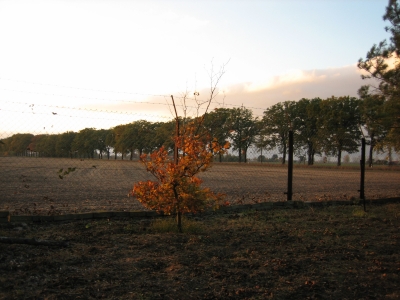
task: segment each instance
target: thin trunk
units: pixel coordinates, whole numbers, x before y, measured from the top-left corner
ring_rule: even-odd
[[[341,158],[342,150],[340,149],[338,149],[338,157],[337,166],[341,166]]]
[[[286,155],[287,147],[286,143],[287,142],[283,143],[283,151],[282,164],[285,164],[286,162]]]
[[[373,150],[375,145],[375,141],[372,136],[371,138],[371,142],[369,151],[369,155],[368,164],[370,168],[373,166]]]
[[[314,163],[315,150],[313,149],[311,157],[311,165],[315,164]]]
[[[177,214],[177,222],[178,230],[181,234],[183,232],[182,227],[182,214],[183,213],[179,212]]]
[[[182,227],[182,214],[179,210],[179,197],[178,193],[176,189],[177,186],[175,182],[173,185],[173,189],[174,195],[177,205],[177,222],[178,230],[181,234],[183,232]]]
[[[314,153],[313,147],[313,143],[309,141],[308,142],[308,149],[307,153],[308,157],[308,165],[313,165],[313,151]]]

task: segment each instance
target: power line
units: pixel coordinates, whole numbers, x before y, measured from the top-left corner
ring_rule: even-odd
[[[167,116],[155,115],[135,113],[116,111],[101,110],[95,109],[84,108],[64,106],[53,105],[43,104],[34,104],[26,102],[13,101],[5,100],[4,103],[8,103],[22,105],[28,105],[31,110],[29,113],[32,113],[32,110],[35,107],[44,107],[51,108],[57,110],[62,109],[66,109],[78,111],[85,111],[91,113],[102,113],[113,114],[126,115],[137,116],[154,117],[158,117],[166,119],[170,119],[171,117],[172,116]],[[170,104],[160,103],[160,105],[168,106],[170,109],[169,105]],[[57,112],[52,112],[54,116],[55,115],[61,115]],[[262,118],[262,116],[260,115],[255,115],[255,117],[259,117]],[[22,111],[11,111],[14,112],[20,112],[25,113]],[[4,109],[0,109],[0,110],[4,111],[8,111]],[[36,112],[34,113],[38,114],[40,113]],[[153,104],[157,104],[155,103],[150,103]],[[181,105],[176,105],[179,106],[183,106]],[[189,108],[193,108],[195,107],[191,107]]]
[[[87,116],[69,115],[67,114],[57,113],[57,116],[69,117],[74,118],[92,119],[99,120],[122,121],[121,120],[120,118],[114,118],[116,119],[110,118],[95,117]],[[39,112],[25,111],[21,111],[5,109],[0,109],[0,112],[4,111],[5,112],[13,112],[25,114],[46,115],[50,114],[47,112]],[[119,113],[121,114],[129,116],[136,116],[153,117],[166,118],[171,119],[171,117],[144,114],[132,113]]]
[[[24,102],[10,101],[7,100],[3,102],[5,102],[14,104],[27,105],[31,108],[31,112],[30,110],[29,113],[32,113],[32,108],[36,106],[43,107],[53,108],[58,109],[67,109],[80,111],[84,111],[94,113],[107,113],[124,115],[141,116],[154,117],[169,118],[171,117],[145,114],[135,113],[125,112],[113,111],[101,110],[93,109],[81,108],[64,106],[60,106],[41,104],[33,104]],[[57,112],[52,112],[53,115],[61,115]],[[23,114],[23,111],[13,111],[16,112],[22,112]],[[5,111],[7,111],[3,109],[0,109],[0,110]]]
[[[162,97],[166,96],[167,95],[155,94],[143,93],[125,92],[105,90],[92,89],[86,88],[81,88],[69,86],[60,85],[45,83],[41,83],[12,79],[0,77],[0,80],[16,82],[44,86],[49,86],[63,88],[64,88],[87,91],[99,92],[110,93],[122,94],[137,95],[147,96]]]
[[[103,98],[93,97],[75,96],[60,94],[51,93],[37,92],[18,90],[0,88],[0,90],[7,91],[22,93],[41,95],[70,98],[79,99],[83,99],[100,101],[111,102],[131,103],[140,104],[161,105],[168,105],[169,107],[168,101],[167,103],[155,102],[146,101],[126,100],[119,100]],[[192,106],[186,106],[188,108],[196,108],[198,107]],[[185,105],[182,104],[177,104],[177,106],[182,107]],[[176,97],[179,98],[184,98],[182,97]],[[162,96],[165,97],[167,96]]]
[[[52,93],[36,92],[21,90],[12,89],[0,88],[0,90],[12,92],[24,93],[49,96],[60,97],[72,98],[77,99],[83,99],[101,101],[115,102],[132,103],[142,104],[163,105],[171,105],[167,103],[153,102],[130,100],[125,100],[105,98],[96,97],[74,96],[62,94]],[[44,83],[38,83],[20,80],[9,79],[0,77],[0,80],[16,82],[25,83],[36,85],[45,86],[50,86],[62,88],[66,88],[85,91],[99,92],[121,94],[133,95],[155,97],[171,97],[168,95],[145,93],[124,92],[116,91],[112,91],[74,87]],[[194,98],[183,96],[175,96],[175,98],[180,99],[184,99],[194,101],[197,103],[201,102],[204,103],[209,100],[202,100],[198,98]],[[213,101],[212,103],[223,106],[234,107],[240,107],[243,105],[238,105],[229,103]],[[265,108],[257,107],[247,107],[245,108],[260,110],[265,110]],[[199,107],[193,106],[185,106],[188,108],[193,108],[197,109]],[[184,105],[180,104],[179,106],[183,107]]]
[[[0,90],[14,92],[32,94],[38,95],[42,95],[58,97],[62,97],[78,99],[83,99],[100,101],[115,102],[135,103],[142,104],[148,104],[165,105],[165,103],[149,102],[144,101],[128,100],[118,100],[107,98],[92,97],[78,96],[73,96],[69,95],[52,93],[36,92],[20,90],[19,90],[0,88]],[[164,94],[163,97],[165,97]]]

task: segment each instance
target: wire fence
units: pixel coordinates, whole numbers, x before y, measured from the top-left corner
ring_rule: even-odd
[[[141,103],[130,103],[130,111],[103,111],[92,108],[30,103],[14,99],[1,101],[0,118],[0,210],[8,210],[15,214],[64,214],[73,212],[145,210],[136,199],[128,196],[134,182],[154,179],[139,161],[140,152],[137,145],[129,144],[134,134],[136,141],[143,142],[150,136],[155,144],[166,143],[165,136],[159,137],[160,132],[171,135],[172,116],[169,112],[168,102],[152,102],[153,111],[143,112]],[[213,166],[210,170],[199,175],[206,187],[226,195],[226,200],[232,204],[256,203],[272,201],[286,201],[288,190],[288,149],[281,149],[287,142],[273,147],[257,143],[257,134],[254,139],[240,149],[234,143],[235,136],[227,137],[233,146],[224,155],[215,157]],[[296,146],[296,130],[294,140],[292,199],[306,201],[351,200],[360,199],[360,140],[351,140],[352,151],[330,152],[316,151],[311,155],[305,146]],[[400,196],[400,168],[396,164],[395,154],[383,152],[375,155],[373,168],[367,168],[365,175],[365,195],[367,199],[374,199]],[[131,135],[125,135],[125,131],[117,131],[125,124],[139,124],[149,126],[142,131],[131,131]],[[142,146],[142,151],[151,152],[147,146]],[[159,114],[159,108],[167,109],[164,114]],[[194,109],[191,116],[200,113]],[[163,101],[166,96],[158,95]],[[388,156],[391,155],[390,166]]]

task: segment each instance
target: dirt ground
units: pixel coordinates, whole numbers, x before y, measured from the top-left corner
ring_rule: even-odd
[[[25,157],[0,157],[0,210],[8,210],[15,214],[57,214],[105,210],[118,211],[144,210],[143,206],[134,199],[127,196],[134,182],[153,179],[139,162],[130,161],[62,159]],[[214,191],[226,194],[226,199],[233,204],[254,203],[269,201],[286,201],[287,181],[287,167],[275,164],[259,164],[215,163],[209,171],[201,174],[204,184]],[[360,176],[358,167],[328,167],[295,165],[293,183],[293,200],[316,201],[359,198]],[[400,196],[400,168],[386,167],[366,169],[365,192],[367,199],[371,199]],[[69,167],[77,169],[60,179],[59,174],[60,168],[67,171]]]
[[[68,241],[68,247],[46,246],[35,246],[23,244],[0,244],[0,299],[400,299],[400,204],[388,204],[383,206],[368,206],[366,213],[360,207],[346,206],[300,209],[279,209],[268,211],[247,211],[242,213],[219,215],[198,215],[184,220],[184,233],[174,233],[175,225],[172,219],[138,220],[106,220],[40,224],[0,224],[0,236],[44,239],[54,241]]]

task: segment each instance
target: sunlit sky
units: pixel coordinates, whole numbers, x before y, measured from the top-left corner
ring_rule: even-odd
[[[230,0],[146,1],[90,0],[14,1],[2,0],[0,6],[0,139],[11,132],[49,133],[70,130],[77,131],[86,127],[106,128],[140,119],[164,121],[172,118],[169,105],[171,98],[167,95],[175,95],[177,103],[186,90],[191,97],[198,90],[201,101],[209,98],[210,74],[212,67],[216,72],[225,63],[225,72],[218,85],[219,94],[216,101],[230,107],[241,105],[252,108],[256,116],[260,116],[265,109],[277,102],[304,98],[357,95],[357,90],[363,83],[356,65],[359,58],[364,57],[373,44],[389,37],[383,28],[389,24],[382,19],[388,1],[380,0],[290,0],[238,1]],[[187,114],[194,116],[195,112],[189,98]]]

